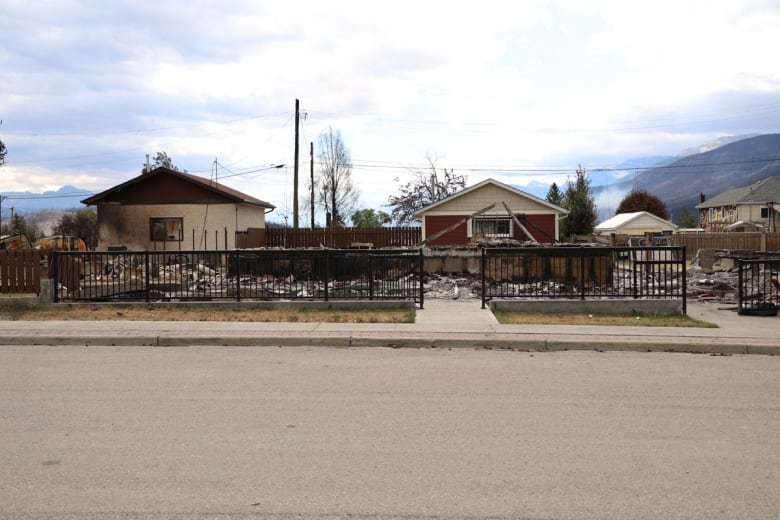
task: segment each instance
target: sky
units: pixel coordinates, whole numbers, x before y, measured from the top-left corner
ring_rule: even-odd
[[[315,143],[315,174],[318,137],[330,129],[339,132],[352,158],[352,178],[359,192],[358,207],[388,211],[387,198],[429,162],[467,176],[469,185],[491,178],[522,188],[537,183],[563,185],[581,164],[597,183],[598,171],[632,158],[672,154],[722,136],[780,132],[780,61],[776,58],[780,3],[773,0],[657,0],[642,3],[622,0],[404,1],[384,2],[332,1],[196,0],[181,2],[134,0],[0,0],[0,88],[0,138],[7,148],[6,164],[0,168],[0,191],[42,192],[72,185],[91,195],[138,176],[147,156],[164,150],[179,168],[220,182],[277,206],[269,220],[292,221],[296,99],[300,99],[299,184],[301,211],[308,188],[310,143]]]

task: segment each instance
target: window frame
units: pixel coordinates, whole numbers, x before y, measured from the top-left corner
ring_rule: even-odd
[[[183,241],[183,217],[150,217],[149,221],[150,237],[150,241],[155,242],[179,242]],[[175,226],[170,226],[170,224],[175,224]],[[174,233],[169,232],[173,229]],[[177,227],[178,233],[175,232]],[[166,238],[160,238],[164,236]]]
[[[507,216],[479,216],[471,219],[471,236],[510,238],[514,237],[514,223],[512,218]],[[484,232],[484,225],[489,222],[494,222],[493,232]],[[505,224],[507,232],[505,233],[500,232],[498,224]]]

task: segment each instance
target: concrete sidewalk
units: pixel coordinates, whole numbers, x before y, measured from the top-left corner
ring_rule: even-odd
[[[172,347],[198,345],[375,347],[408,348],[482,348],[544,351],[585,349],[590,350],[676,351],[721,354],[780,354],[780,318],[741,316],[732,310],[720,310],[717,305],[699,302],[689,303],[688,316],[717,324],[719,328],[681,328],[548,325],[501,325],[489,309],[481,309],[481,301],[472,299],[460,300],[426,299],[424,308],[417,311],[416,323],[410,324],[389,324],[224,322],[120,321],[0,321],[0,345],[99,345]]]

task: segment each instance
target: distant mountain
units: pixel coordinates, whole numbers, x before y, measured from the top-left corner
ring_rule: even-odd
[[[676,155],[677,159],[688,156],[703,153],[714,150],[728,144],[758,136],[761,134],[745,134],[747,135],[733,136],[723,136],[691,148],[683,150]]]
[[[678,216],[684,207],[694,212],[701,193],[707,199],[730,189],[746,186],[765,178],[780,175],[780,134],[767,134],[736,141],[708,151],[687,156],[665,165],[645,170],[629,180],[616,183],[594,193],[599,205],[599,196],[606,192],[616,195],[620,193],[624,195],[633,189],[645,190],[663,200],[673,217]],[[616,207],[622,198],[617,200]]]
[[[80,201],[94,193],[71,186],[64,186],[55,191],[48,191],[43,193],[21,192],[4,192],[0,194],[2,198],[2,216],[7,219],[10,215],[10,208],[13,207],[15,213],[23,214],[55,209],[82,209],[86,207]]]

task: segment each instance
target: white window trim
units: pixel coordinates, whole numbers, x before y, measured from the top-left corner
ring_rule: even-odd
[[[473,217],[468,220],[467,235],[468,238],[475,236],[474,229],[474,220],[486,220],[490,219],[495,220],[509,220],[509,234],[490,234],[484,235],[485,237],[506,238],[512,238],[514,235],[514,220],[504,214],[502,215],[482,215],[475,217]]]

